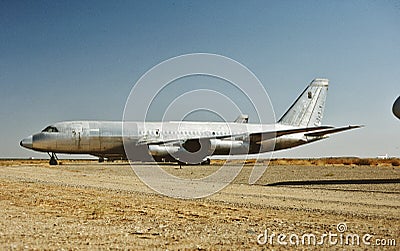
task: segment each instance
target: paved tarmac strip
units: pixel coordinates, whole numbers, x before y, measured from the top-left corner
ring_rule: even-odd
[[[23,164],[15,162],[0,166],[0,249],[115,249],[158,249],[162,250],[189,249],[266,249],[283,250],[290,246],[311,249],[329,248],[336,249],[371,249],[386,244],[385,248],[395,250],[400,244],[400,167],[341,166],[270,166],[256,185],[248,185],[248,178],[253,167],[245,166],[234,182],[218,193],[206,198],[186,200],[170,198],[156,193],[141,182],[134,173],[129,164],[113,163],[74,163],[52,167],[45,164]],[[172,174],[186,178],[196,178],[203,177],[217,170],[220,166],[185,166],[181,169],[176,165],[162,165],[163,169]],[[359,244],[345,241],[348,235],[360,237]],[[343,223],[346,228],[345,232],[338,232],[337,225]],[[310,234],[316,237],[315,246],[312,239],[307,243]],[[371,237],[366,242],[361,239],[366,235]],[[282,244],[277,242],[279,233]],[[305,234],[305,243],[301,242]],[[145,166],[149,164],[134,163]],[[296,235],[299,240],[296,244]]]

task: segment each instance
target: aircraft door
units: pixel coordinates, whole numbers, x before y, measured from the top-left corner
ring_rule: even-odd
[[[73,124],[71,127],[71,133],[75,148],[78,152],[80,152],[88,150],[89,145],[89,141],[87,133],[88,129],[88,125],[81,123],[83,124]]]
[[[79,145],[81,140],[83,129],[82,125],[80,124],[73,124],[71,127],[72,139],[73,137],[75,145]]]

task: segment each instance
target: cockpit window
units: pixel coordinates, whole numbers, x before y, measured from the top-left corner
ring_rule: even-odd
[[[43,132],[59,132],[57,128],[53,126],[50,126],[46,127],[46,128],[41,131]]]

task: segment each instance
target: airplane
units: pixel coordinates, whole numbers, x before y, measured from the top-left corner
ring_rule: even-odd
[[[100,121],[73,121],[59,122],[48,126],[40,132],[21,140],[20,145],[31,150],[48,153],[50,157],[49,165],[58,165],[56,153],[70,154],[88,154],[99,157],[99,161],[120,159],[131,160],[152,160],[158,162],[177,162],[181,164],[210,164],[210,156],[215,155],[239,155],[256,154],[286,149],[314,142],[327,138],[331,134],[362,127],[358,125],[352,125],[341,127],[324,126],[321,124],[328,90],[328,79],[317,78],[312,81],[279,120],[274,124],[262,124],[248,123],[248,115],[241,115],[233,122],[196,122],[186,121],[152,122]]]

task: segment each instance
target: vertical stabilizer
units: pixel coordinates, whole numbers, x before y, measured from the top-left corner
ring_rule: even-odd
[[[320,126],[322,120],[328,88],[328,79],[314,79],[282,117],[280,119],[277,123],[299,127],[307,127]]]

